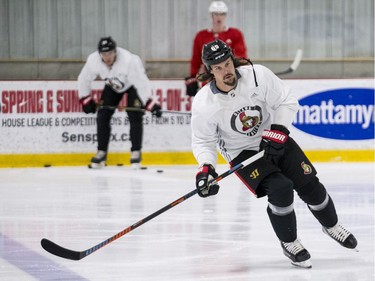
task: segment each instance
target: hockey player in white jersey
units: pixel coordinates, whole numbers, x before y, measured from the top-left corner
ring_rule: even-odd
[[[97,120],[98,150],[96,155],[91,160],[91,168],[101,168],[106,162],[110,138],[111,128],[110,122],[116,108],[122,99],[124,94],[127,94],[128,107],[139,108],[139,111],[127,111],[130,124],[131,156],[130,162],[134,169],[140,168],[143,131],[143,113],[142,108],[148,110],[158,117],[162,114],[160,106],[151,99],[151,90],[149,80],[145,72],[141,59],[136,55],[122,48],[116,46],[116,42],[110,37],[102,37],[98,44],[98,50],[89,55],[85,64],[78,77],[79,98],[85,113],[95,113],[98,107]],[[92,81],[98,76],[105,81],[105,86],[103,90],[99,106],[95,103],[90,94]]]
[[[217,148],[231,166],[235,166],[263,149],[265,156],[235,173],[247,187],[258,197],[268,196],[267,212],[272,226],[281,244],[283,252],[291,261],[293,265],[307,268],[311,267],[310,254],[301,243],[297,235],[297,224],[293,204],[294,189],[322,226],[322,230],[341,245],[350,249],[356,249],[357,239],[338,222],[338,218],[332,199],[323,185],[317,177],[315,168],[298,145],[289,135],[289,128],[298,109],[298,100],[291,94],[291,90],[277,76],[264,66],[254,65],[248,60],[234,58],[231,49],[222,41],[216,40],[205,45],[202,50],[202,59],[208,72],[198,78],[202,81],[210,81],[195,96],[192,107],[192,149],[199,166],[196,178],[196,187],[200,196],[205,197],[217,194],[219,190],[219,184],[209,184],[209,180],[216,177],[215,167],[217,162]]]

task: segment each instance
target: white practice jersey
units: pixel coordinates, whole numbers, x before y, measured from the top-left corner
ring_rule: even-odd
[[[114,63],[111,67],[107,66],[102,60],[98,50],[88,56],[87,60],[78,77],[79,99],[89,95],[91,91],[91,85],[92,81],[99,77],[104,80],[112,78],[116,78],[125,84],[125,91],[132,86],[136,88],[140,97],[144,101],[151,96],[151,91],[150,82],[147,76],[142,62],[140,57],[122,48],[118,47],[116,49],[116,59]]]
[[[228,93],[222,93],[216,87],[213,80],[201,89],[194,98],[192,106],[192,149],[199,166],[205,163],[211,164],[216,168],[217,160],[217,148],[225,159],[230,162],[244,150],[253,150],[258,151],[262,133],[264,129],[269,129],[272,124],[279,124],[289,128],[298,110],[298,100],[291,93],[291,89],[267,68],[260,65],[254,65],[258,87],[256,83],[252,66],[241,66],[236,69],[238,80],[237,87]]]

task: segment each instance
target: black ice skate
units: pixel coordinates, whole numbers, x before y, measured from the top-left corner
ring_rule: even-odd
[[[139,151],[132,151],[131,154],[131,160],[130,158],[131,167],[135,170],[141,169],[141,152]]]
[[[105,166],[107,157],[107,153],[106,151],[98,150],[97,154],[91,159],[91,163],[88,168],[99,169]]]
[[[323,232],[327,234],[329,236],[334,240],[344,247],[351,249],[355,249],[357,245],[357,241],[353,234],[352,234],[341,225],[338,222],[336,225],[330,228],[328,228],[322,227]]]
[[[309,253],[303,246],[297,238],[294,242],[285,242],[281,241],[280,240],[284,255],[290,259],[292,264],[299,267],[306,268],[311,268],[312,266],[310,259],[310,257],[311,257]]]

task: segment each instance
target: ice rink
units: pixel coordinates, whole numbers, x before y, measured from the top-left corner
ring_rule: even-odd
[[[295,268],[284,255],[269,222],[266,212],[267,198],[256,199],[233,174],[222,181],[218,196],[203,199],[196,195],[169,210],[81,260],[73,261],[54,256],[44,250],[39,243],[42,238],[47,238],[66,248],[82,251],[103,241],[189,192],[195,189],[196,166],[176,166],[150,167],[146,170],[133,171],[128,167],[107,167],[101,170],[91,170],[86,167],[62,167],[15,169],[0,169],[0,281],[47,280],[101,281],[106,280],[159,281],[243,281],[247,280],[258,281],[374,281],[374,163],[315,163],[319,177],[330,193],[336,205],[340,221],[359,239],[358,252],[343,248],[323,233],[320,226],[300,199],[296,195],[295,205],[300,239],[312,256],[312,269]],[[217,170],[220,174],[229,167],[220,165]]]

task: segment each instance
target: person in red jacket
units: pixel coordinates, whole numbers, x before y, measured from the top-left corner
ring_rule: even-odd
[[[243,34],[239,29],[226,26],[225,22],[227,17],[228,9],[227,5],[222,1],[213,1],[210,5],[208,10],[212,18],[212,27],[209,29],[205,29],[198,32],[195,37],[194,40],[192,52],[192,57],[190,63],[190,77],[185,78],[186,82],[187,95],[191,96],[195,96],[199,88],[196,76],[205,71],[201,58],[201,52],[204,45],[217,39],[219,39],[226,43],[232,50],[234,57],[241,58],[247,58],[247,50]]]

